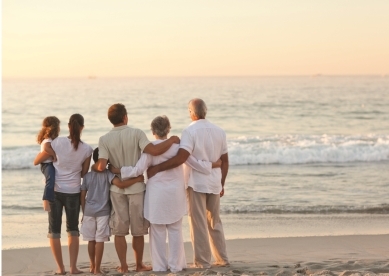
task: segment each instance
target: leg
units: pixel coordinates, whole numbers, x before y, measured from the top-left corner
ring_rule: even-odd
[[[112,234],[115,236],[114,239],[115,248],[119,259],[120,265],[118,268],[118,272],[124,273],[128,272],[128,266],[126,261],[127,247],[126,239],[125,237],[128,233],[130,223],[129,218],[129,205],[127,195],[111,192],[110,194],[112,205],[111,215],[110,222],[110,226],[112,230]]]
[[[136,263],[136,271],[148,271],[152,269],[151,267],[143,264],[144,237],[148,233],[148,229],[149,225],[148,221],[144,219],[143,214],[144,192],[140,192],[142,193],[128,195],[129,213],[130,220],[131,233],[133,237],[133,244],[132,242]]]
[[[56,193],[54,202],[50,202],[50,210],[48,213],[49,227],[48,236],[50,243],[50,247],[54,258],[57,265],[57,273],[64,274],[65,270],[63,262],[61,244],[60,239],[61,235],[62,213],[63,205],[62,198],[60,193]]]
[[[54,201],[54,196],[55,176],[55,169],[52,163],[42,163],[41,166],[41,170],[45,177],[45,186],[43,196],[43,207],[45,211],[50,211],[50,206],[49,201]]]
[[[207,220],[208,230],[211,247],[212,254],[215,260],[215,264],[220,265],[228,265],[229,263],[228,259],[227,254],[225,239],[223,228],[219,213],[220,211],[220,195],[211,194],[207,194]]]
[[[120,265],[120,266],[118,269],[119,272],[123,273],[127,273],[128,271],[128,266],[126,261],[127,245],[125,236],[115,236],[114,238],[115,248],[119,259]]]
[[[96,253],[95,249],[96,245],[96,241],[89,241],[88,244],[88,251],[90,262],[90,271],[92,274],[95,270],[96,264],[95,259]]]
[[[57,269],[56,273],[63,274],[65,274],[65,270],[63,262],[61,244],[60,239],[56,238],[50,238],[50,245],[52,253],[54,257],[55,261],[57,265]]]
[[[67,225],[68,241],[69,252],[70,268],[70,274],[78,274],[83,272],[77,269],[77,261],[79,250],[79,229],[78,229],[80,206],[80,193],[76,194],[64,194],[65,200],[65,210],[67,221],[66,220]]]
[[[84,272],[82,271],[80,271],[77,267],[77,261],[79,249],[79,237],[77,236],[68,236],[69,257],[70,259],[70,273],[73,274],[79,274]]]
[[[149,239],[150,251],[152,262],[153,271],[168,271],[168,263],[166,255],[166,226],[161,224],[150,224],[150,232]]]
[[[88,251],[90,262],[90,267],[89,272],[94,272],[96,264],[95,265],[95,260],[96,232],[96,217],[86,216],[84,216],[80,231],[82,233],[83,239],[84,241],[88,241]]]
[[[109,221],[109,215],[106,216],[96,217],[96,226],[95,235],[96,239],[95,248],[95,265],[94,274],[102,274],[101,267],[101,263],[103,255],[104,249],[104,243],[105,241],[109,241],[110,231],[108,223]]]
[[[167,225],[168,234],[169,252],[169,265],[171,272],[175,273],[183,270],[186,266],[186,260],[184,246],[182,231],[182,218],[180,220],[174,223]]]
[[[190,230],[191,237],[194,254],[194,266],[201,268],[211,268],[211,256],[210,247],[207,228],[206,215],[206,194],[196,192],[189,186],[187,190],[188,195],[189,207],[188,214]]]
[[[95,267],[94,274],[101,274],[101,264],[104,248],[104,242],[96,242],[95,253],[96,251],[95,258]]]

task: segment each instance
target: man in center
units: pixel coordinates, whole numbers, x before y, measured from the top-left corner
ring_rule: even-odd
[[[135,166],[140,157],[142,151],[154,156],[162,154],[170,148],[173,143],[179,143],[180,139],[176,136],[172,136],[162,143],[154,145],[147,138],[146,134],[141,130],[127,126],[128,122],[127,110],[123,104],[118,103],[111,106],[108,110],[108,119],[113,125],[113,129],[99,138],[99,160],[91,168],[96,171],[105,171],[108,161],[115,167],[120,168],[124,166]],[[129,229],[131,229],[132,241],[136,264],[136,271],[146,271],[152,268],[143,264],[144,235],[148,234],[149,222],[143,218],[143,205],[145,186],[144,182],[138,182],[124,189],[120,189],[112,184],[110,191],[112,206],[110,225],[114,239],[115,248],[120,262],[119,272],[124,273],[128,272],[128,265],[126,261],[127,248],[127,244],[125,236],[129,234]]]

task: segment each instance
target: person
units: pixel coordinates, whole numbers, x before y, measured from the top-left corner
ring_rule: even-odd
[[[81,206],[83,214],[81,227],[80,231],[83,236],[83,240],[88,242],[88,252],[90,260],[90,272],[96,274],[102,274],[101,268],[101,264],[104,248],[104,242],[109,241],[110,233],[110,229],[108,223],[111,209],[110,204],[109,191],[111,184],[118,186],[120,188],[125,188],[138,182],[142,182],[144,180],[143,175],[138,177],[122,181],[108,170],[101,172],[90,171],[83,177],[83,181],[81,187]],[[99,150],[97,146],[93,152],[93,157],[94,163],[98,161]]]
[[[186,260],[182,232],[182,219],[186,212],[186,200],[184,172],[183,166],[179,166],[175,168],[158,174],[146,182],[146,190],[144,208],[144,216],[150,223],[150,235],[149,242],[153,271],[167,271],[169,268],[171,272],[176,273],[186,268]],[[125,166],[120,169],[109,166],[112,173],[121,173],[122,178],[134,177],[138,175],[142,175],[150,165],[158,164],[171,158],[176,155],[179,149],[179,144],[174,144],[164,154],[157,156],[153,156],[143,152],[135,167],[129,166]],[[171,127],[169,119],[165,116],[157,116],[151,123],[151,130],[156,139],[152,143],[156,145],[166,140]],[[210,174],[213,167],[220,166],[221,162],[212,163],[207,161],[199,161],[190,155],[187,162],[188,165],[206,174]],[[168,237],[168,249],[166,245],[166,233]],[[169,253],[167,257],[167,250]]]
[[[78,274],[83,273],[77,267],[77,261],[79,249],[79,227],[78,229],[80,206],[80,195],[81,179],[89,170],[91,158],[93,150],[90,146],[81,140],[81,134],[84,127],[84,119],[82,115],[78,114],[73,114],[70,118],[68,123],[69,133],[69,137],[58,137],[52,141],[51,145],[57,156],[57,161],[53,163],[55,170],[55,197],[54,202],[50,202],[50,212],[48,212],[49,222],[49,230],[48,237],[50,241],[51,250],[57,265],[57,270],[56,274],[64,275],[66,274],[62,256],[61,241],[60,242],[61,235],[62,215],[63,209],[65,209],[66,219],[66,229],[68,236],[69,257],[70,265],[70,274]],[[48,155],[43,152],[40,157],[44,160]]]
[[[134,252],[136,265],[135,266],[136,271],[147,271],[153,269],[143,263],[144,235],[148,234],[149,222],[143,218],[143,208],[145,185],[143,182],[138,182],[125,189],[121,189],[116,186],[112,185],[110,189],[110,194],[112,205],[110,224],[114,240],[115,247],[120,263],[118,271],[124,273],[128,273],[128,266],[126,262],[127,249],[127,245],[125,236],[129,234],[129,230],[131,226],[132,244]],[[106,169],[108,158],[114,167],[119,168],[126,166],[134,166],[140,157],[142,151],[154,156],[162,154],[170,148],[173,143],[179,143],[179,137],[173,136],[163,142],[156,145],[152,144],[147,138],[145,133],[141,130],[127,126],[128,122],[127,110],[123,104],[118,103],[111,106],[108,110],[108,119],[113,125],[113,129],[106,134],[100,137],[98,145],[99,149],[99,160],[91,168],[96,171],[102,171]]]
[[[207,111],[206,103],[201,99],[195,98],[190,101],[188,105],[189,112],[192,123],[182,132],[180,148],[176,156],[166,161],[154,166],[149,167],[147,173],[149,178],[163,171],[174,168],[185,162],[190,155],[193,155],[196,159],[201,160],[216,161],[220,157],[222,164],[220,169],[217,168],[212,170],[211,174],[207,175],[194,170],[189,174],[187,194],[189,207],[188,214],[190,228],[190,232],[194,255],[194,266],[201,268],[209,268],[211,265],[211,255],[213,255],[216,265],[229,265],[223,228],[219,213],[220,207],[220,199],[224,194],[224,187],[229,165],[227,145],[225,132],[220,128],[205,119]]]
[[[45,186],[43,196],[42,198],[43,202],[43,209],[46,211],[50,211],[50,207],[49,202],[54,200],[55,171],[55,169],[53,165],[53,161],[56,161],[56,156],[51,146],[51,141],[59,136],[60,128],[60,121],[57,117],[53,116],[48,116],[43,120],[41,129],[37,136],[37,141],[41,148],[40,152],[45,152],[48,154],[48,158],[40,162],[36,162],[39,160],[39,153],[33,162],[35,166],[40,164],[41,171],[45,177]]]

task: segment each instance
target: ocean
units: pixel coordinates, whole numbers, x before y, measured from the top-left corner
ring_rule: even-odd
[[[389,76],[300,76],[296,77],[227,77],[76,79],[3,80],[2,95],[2,249],[48,246],[47,233],[47,215],[42,208],[43,177],[38,166],[33,166],[33,160],[40,149],[35,140],[44,117],[55,114],[61,121],[61,136],[69,134],[66,125],[71,113],[81,113],[86,120],[82,140],[93,147],[97,146],[99,137],[112,129],[107,117],[107,110],[113,103],[124,103],[129,115],[129,125],[144,130],[149,139],[153,140],[150,128],[151,119],[159,115],[168,115],[172,126],[171,134],[180,136],[181,132],[190,122],[187,107],[188,100],[196,97],[201,98],[207,103],[208,109],[207,119],[223,128],[227,134],[230,164],[224,196],[221,201],[222,218],[227,239],[278,237],[374,234],[389,234]],[[187,221],[185,217],[183,229],[185,241],[190,241]]]

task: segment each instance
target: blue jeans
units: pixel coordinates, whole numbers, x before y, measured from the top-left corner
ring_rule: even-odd
[[[48,238],[61,238],[61,234],[62,218],[63,208],[65,208],[66,218],[66,230],[69,236],[79,236],[79,230],[78,226],[79,222],[80,204],[80,193],[73,194],[69,194],[65,193],[55,192],[55,200],[52,202],[50,202],[50,206],[51,210],[48,214],[49,221]]]
[[[41,163],[41,171],[44,175],[45,177],[45,181],[46,185],[45,186],[42,200],[45,200],[54,201],[54,196],[55,176],[55,169],[52,162],[48,163]]]

